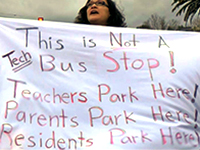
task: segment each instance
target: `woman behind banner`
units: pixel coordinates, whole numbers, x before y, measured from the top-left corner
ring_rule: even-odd
[[[88,0],[84,7],[81,8],[79,12],[77,17],[75,19],[75,23],[89,24],[96,25],[112,26],[119,27],[126,27],[125,18],[121,12],[117,9],[115,2],[114,2],[111,0]]]

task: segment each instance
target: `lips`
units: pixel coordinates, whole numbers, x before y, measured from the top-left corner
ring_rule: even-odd
[[[97,10],[92,10],[90,13],[90,15],[95,14],[99,14]]]

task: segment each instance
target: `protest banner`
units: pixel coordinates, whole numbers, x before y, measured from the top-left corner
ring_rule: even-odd
[[[142,149],[200,149],[200,88],[200,62],[199,44],[200,34],[193,32],[161,31],[84,25],[69,23],[48,22],[48,21],[41,22],[30,20],[0,18],[0,51],[1,55],[0,62],[1,77],[0,92],[0,149],[26,149],[35,149],[39,150],[50,149],[70,150],[75,149],[107,150]]]

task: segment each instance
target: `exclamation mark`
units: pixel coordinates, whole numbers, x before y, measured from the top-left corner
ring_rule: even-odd
[[[193,103],[195,103],[195,99],[197,96],[197,91],[199,86],[196,84],[195,85],[194,98],[190,101]]]
[[[171,67],[174,67],[174,52],[170,51],[169,50],[171,62]],[[169,71],[174,74],[176,73],[176,69],[174,68],[173,68]]]
[[[196,109],[195,111],[195,120],[194,118],[195,123],[197,122],[198,115],[198,111]],[[194,127],[195,129],[198,128],[198,125],[196,123],[195,126]]]

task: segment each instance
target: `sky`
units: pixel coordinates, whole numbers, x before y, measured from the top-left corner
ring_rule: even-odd
[[[0,17],[18,18],[31,19],[36,19],[41,16],[44,17],[45,20],[50,21],[67,22],[72,23],[78,12],[81,7],[85,4],[86,0],[0,0]],[[136,27],[141,25],[145,21],[153,14],[157,14],[162,17],[165,16],[167,20],[174,19],[179,20],[182,25],[183,16],[177,17],[176,18],[176,14],[171,12],[172,8],[171,4],[173,0],[114,0],[123,14],[124,14],[126,18],[126,22],[128,25],[128,27]]]

